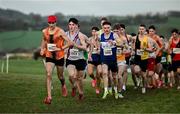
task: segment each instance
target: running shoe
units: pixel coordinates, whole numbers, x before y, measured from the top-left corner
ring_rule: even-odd
[[[97,95],[100,94],[100,90],[98,89],[96,89],[96,93]]]
[[[47,96],[44,100],[44,103],[47,104],[51,104],[51,102],[52,98],[48,97]]]
[[[122,99],[123,98],[125,97],[122,95],[123,94],[119,92],[118,95],[118,97]]]
[[[84,95],[83,94],[79,94],[79,97],[78,98],[80,101],[84,99]]]
[[[96,86],[96,80],[95,79],[91,81],[91,84],[93,88]]]
[[[62,93],[62,95],[65,97],[67,97],[68,93],[67,90],[66,85],[64,85],[61,87]]]
[[[76,96],[76,88],[74,88],[76,87],[72,88],[71,96],[74,97]]]
[[[143,87],[142,90],[142,94],[145,94],[146,92],[146,88]]]
[[[104,91],[104,93],[102,99],[106,99],[107,95],[108,95],[108,91]]]

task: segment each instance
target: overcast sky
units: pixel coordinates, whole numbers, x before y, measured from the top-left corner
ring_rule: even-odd
[[[180,11],[180,0],[0,0],[0,8],[7,9],[7,8],[12,9],[14,9],[25,13],[28,14],[32,12],[37,14],[46,15],[50,15],[59,12],[63,13],[65,15],[93,15],[98,16],[117,15],[122,16],[139,14],[143,14],[149,12],[155,13],[158,12],[163,13],[167,11],[172,10]]]

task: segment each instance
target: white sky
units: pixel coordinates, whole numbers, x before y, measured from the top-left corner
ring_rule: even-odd
[[[65,15],[93,15],[98,16],[117,15],[121,16],[132,15],[141,14],[149,12],[155,13],[158,12],[162,13],[167,11],[172,10],[180,11],[180,0],[0,0],[0,8],[7,9],[7,8],[12,9],[14,9],[25,13],[28,14],[32,12],[38,14],[44,15],[48,15],[53,14],[59,12],[63,13]]]

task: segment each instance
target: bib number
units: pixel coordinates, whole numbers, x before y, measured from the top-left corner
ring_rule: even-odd
[[[48,51],[55,51],[54,48],[56,48],[56,44],[49,44],[51,43],[47,44],[47,47]]]
[[[70,49],[70,55],[74,57],[78,57],[79,55],[79,50],[75,49]]]
[[[105,56],[109,56],[112,55],[112,49],[104,49],[104,54]]]
[[[180,54],[180,48],[173,48],[173,53],[178,54]]]

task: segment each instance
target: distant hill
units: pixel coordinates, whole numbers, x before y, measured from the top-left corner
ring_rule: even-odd
[[[28,15],[21,12],[9,9],[5,10],[0,8],[0,52],[16,52],[20,51],[24,52],[27,51],[31,51],[36,48],[40,45],[41,37],[41,31],[46,25],[47,27],[47,21],[46,23],[47,16],[42,16],[38,14],[34,14],[32,13]],[[123,16],[125,17],[117,16],[107,16],[108,20],[112,23],[113,26],[116,22],[123,23],[125,24],[127,29],[127,33],[137,33],[137,28],[139,24],[145,24],[148,26],[152,24],[154,24],[157,28],[157,30],[158,34],[163,35],[168,38],[170,34],[171,29],[176,28],[180,29],[180,11],[170,11],[164,14],[154,14],[148,13],[143,15],[129,16]],[[70,17],[76,17],[80,22],[80,30],[88,36],[90,36],[91,32],[90,33],[91,29],[92,26],[96,26],[100,27],[100,18],[102,17],[88,16],[72,16],[70,15],[66,16],[61,13],[57,13],[55,14],[58,18],[58,26],[62,27],[63,29],[67,30],[67,23]]]

